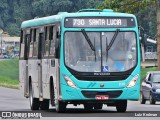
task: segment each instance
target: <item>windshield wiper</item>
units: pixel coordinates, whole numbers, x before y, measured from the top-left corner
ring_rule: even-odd
[[[81,31],[89,45],[92,51],[94,51],[95,59],[96,62],[96,56],[95,43],[95,37],[94,40],[94,47],[90,39],[85,30],[86,29],[81,29]]]
[[[94,50],[95,52],[95,48],[92,43],[89,37],[84,29],[81,29],[81,31],[83,34],[89,45],[93,52]]]
[[[118,34],[120,30],[121,29],[117,29],[111,41],[106,50],[107,51],[111,48]]]

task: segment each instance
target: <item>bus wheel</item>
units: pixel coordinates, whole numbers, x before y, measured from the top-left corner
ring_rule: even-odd
[[[56,110],[58,113],[62,113],[66,111],[66,106],[68,105],[64,102],[57,100],[56,101],[56,105],[55,103],[56,109]]]
[[[84,109],[87,110],[92,110],[93,109],[93,105],[88,103],[85,103],[84,105]]]
[[[150,94],[149,101],[150,99],[150,104],[155,104],[157,102],[153,99],[152,94]]]
[[[50,95],[51,105],[54,106],[55,106],[55,100],[54,87],[52,82],[50,85]]]
[[[117,112],[126,112],[127,106],[127,100],[121,100],[116,102],[116,106]]]
[[[49,108],[49,99],[45,99],[41,102],[40,107],[40,109],[43,110],[48,110]]]
[[[103,105],[104,104],[98,103],[94,105],[94,109],[102,109]]]
[[[33,95],[32,84],[30,84],[29,89],[29,97],[31,110],[39,110],[40,104],[40,103],[38,98],[34,98]]]
[[[145,104],[146,103],[146,99],[144,97],[142,93],[140,95],[140,102],[141,104]]]

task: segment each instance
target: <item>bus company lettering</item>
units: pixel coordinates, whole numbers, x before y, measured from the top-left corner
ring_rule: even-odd
[[[97,25],[95,26],[99,25],[98,26],[104,25],[113,26],[118,26],[122,25],[121,19],[89,19],[89,25]]]

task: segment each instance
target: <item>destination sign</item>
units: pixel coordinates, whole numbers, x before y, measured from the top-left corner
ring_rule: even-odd
[[[65,27],[68,28],[73,28],[71,27],[79,28],[84,27],[88,28],[97,27],[108,28],[112,28],[112,27],[116,28],[119,27],[117,28],[129,27],[127,28],[131,27],[135,27],[135,22],[134,18],[129,17],[131,18],[114,17],[113,19],[113,17],[101,18],[90,18],[86,17],[84,18],[78,17],[80,18],[66,18],[65,21]]]

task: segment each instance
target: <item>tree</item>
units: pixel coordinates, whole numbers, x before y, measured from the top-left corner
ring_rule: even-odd
[[[158,70],[160,70],[160,0],[113,0],[111,1],[105,0],[103,5],[102,5],[98,8],[112,8],[116,10],[117,11],[122,11],[130,13],[138,13],[138,11],[143,10],[148,7],[154,6],[156,9],[156,15],[157,21],[154,23],[157,23],[157,53],[158,57],[157,61],[158,65]]]

